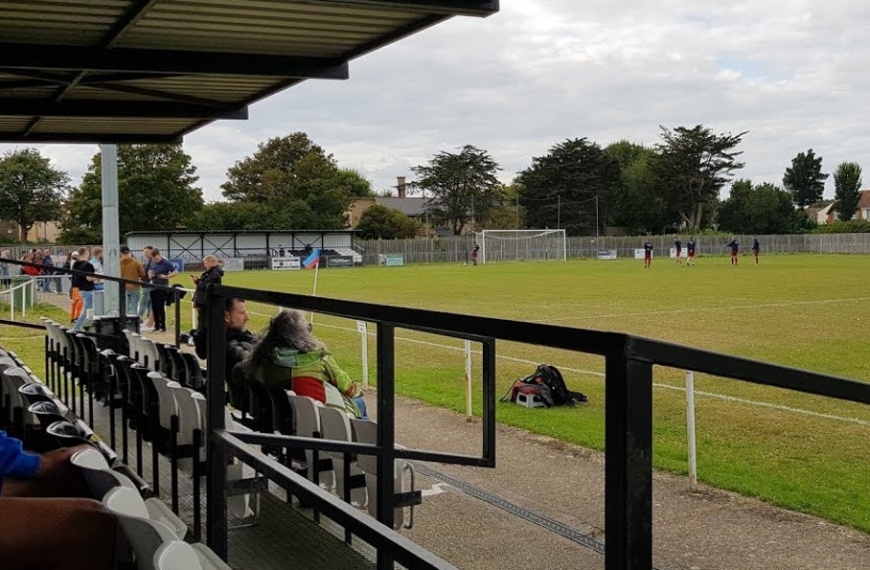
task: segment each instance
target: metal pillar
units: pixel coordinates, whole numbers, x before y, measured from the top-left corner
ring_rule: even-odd
[[[120,263],[119,256],[120,238],[119,229],[117,159],[117,146],[113,144],[100,144],[101,154],[102,211],[103,245],[103,270],[105,275],[113,277],[120,277]],[[113,315],[119,315],[119,288],[107,285],[104,289],[104,314]]]

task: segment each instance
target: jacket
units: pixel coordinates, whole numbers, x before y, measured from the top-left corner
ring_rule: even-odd
[[[209,285],[213,284],[220,285],[224,274],[222,268],[215,266],[204,272],[201,275],[196,281],[196,288],[193,299],[194,306],[198,308],[204,308],[206,292]]]
[[[129,258],[122,258],[120,261],[120,277],[126,280],[135,281],[142,281],[146,275],[144,267],[142,265],[137,259],[131,257]],[[124,285],[127,291],[132,291],[141,289],[141,285],[128,283]]]
[[[29,478],[34,477],[39,468],[41,459],[39,455],[29,453],[24,451],[20,440],[7,436],[4,431],[0,431],[0,489],[2,489],[2,480],[6,477],[12,476],[16,477]]]
[[[349,375],[341,369],[328,351],[324,349],[308,352],[300,352],[291,348],[276,348],[272,353],[271,360],[259,369],[254,370],[250,380],[264,383],[268,387],[278,386],[292,390],[299,396],[307,396],[326,405],[346,412],[358,418],[362,417],[361,412],[352,399],[363,395],[358,385],[350,379]]]

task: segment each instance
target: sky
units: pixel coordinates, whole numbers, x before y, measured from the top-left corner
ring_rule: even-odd
[[[862,48],[870,3],[835,0],[824,2],[801,0],[735,0],[726,4],[689,0],[502,0],[500,13],[485,19],[459,17],[351,62],[349,81],[309,81],[250,106],[249,121],[218,121],[185,138],[184,148],[193,158],[207,202],[219,200],[227,169],[269,138],[303,130],[345,167],[355,168],[371,180],[377,192],[395,185],[397,175],[413,180],[412,166],[424,164],[440,151],[453,151],[468,143],[488,151],[502,167],[501,178],[507,183],[556,143],[583,136],[604,146],[620,139],[651,145],[659,142],[660,127],[705,125],[720,133],[749,131],[740,147],[746,166],[737,176],[781,184],[783,172],[797,153],[813,148],[829,173],[842,161],[854,161],[869,168],[870,128],[863,117],[870,51]],[[97,149],[96,145],[38,145],[77,184]],[[833,196],[833,176],[828,181],[826,197]],[[16,147],[0,144],[0,152]]]

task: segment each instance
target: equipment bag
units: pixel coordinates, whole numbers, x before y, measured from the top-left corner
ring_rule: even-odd
[[[517,403],[519,398],[521,402],[542,402],[547,407],[566,405],[572,406],[589,400],[583,393],[568,390],[560,371],[552,365],[539,364],[534,373],[516,381],[500,401]],[[532,405],[524,404],[530,407],[539,407]]]

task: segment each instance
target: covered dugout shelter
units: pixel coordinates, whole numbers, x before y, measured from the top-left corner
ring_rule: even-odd
[[[0,4],[0,142],[102,143],[103,216],[105,268],[109,276],[118,269],[117,174],[116,143],[178,143],[189,133],[218,119],[245,120],[250,104],[309,79],[348,79],[349,61],[457,15],[485,16],[498,12],[499,0],[256,0],[3,0]],[[113,292],[106,297],[106,311],[118,309],[117,293]]]

